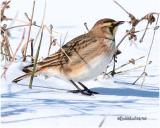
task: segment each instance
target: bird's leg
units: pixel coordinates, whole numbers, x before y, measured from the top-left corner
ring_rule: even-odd
[[[76,90],[71,90],[68,92],[77,93],[82,93],[80,94],[91,96],[92,94],[93,93],[83,90],[81,90],[76,84],[73,80],[70,80],[70,82],[78,89]],[[88,88],[88,90],[89,90],[89,89]]]
[[[71,90],[70,92],[74,93],[78,93],[82,91],[78,86],[79,85],[75,85],[77,84],[72,80],[69,81],[78,89],[76,90]]]
[[[80,82],[77,82],[85,89],[82,91],[89,93],[91,95],[96,94],[100,94],[97,92],[92,91],[85,86],[85,85]]]

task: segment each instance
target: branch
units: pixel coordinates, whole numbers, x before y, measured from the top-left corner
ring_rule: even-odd
[[[32,23],[34,14],[35,4],[35,0],[33,2],[32,13],[31,17],[29,21],[30,21],[29,26],[28,34],[27,41],[27,42],[24,49],[23,50],[22,54],[23,56],[23,61],[27,60],[26,59],[26,55],[28,44],[30,39],[31,31]]]

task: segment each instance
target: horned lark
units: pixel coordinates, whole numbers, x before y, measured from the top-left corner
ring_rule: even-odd
[[[122,21],[116,21],[112,19],[105,18],[98,21],[95,24],[89,32],[85,34],[79,36],[73,39],[64,45],[60,50],[39,62],[37,64],[35,75],[37,75],[43,73],[48,74],[53,76],[57,76],[68,80],[75,86],[77,90],[71,92],[79,92],[83,94],[90,95],[97,93],[90,90],[85,86],[80,82],[82,82],[96,77],[105,70],[106,66],[110,63],[113,58],[113,56],[115,53],[115,36],[117,29],[118,26],[124,22]],[[32,64],[23,68],[23,70],[26,74],[17,78],[13,80],[13,82],[17,82],[21,80],[26,77],[30,76],[32,72],[33,68],[33,64]],[[77,83],[83,87],[85,89],[81,89],[77,84]]]

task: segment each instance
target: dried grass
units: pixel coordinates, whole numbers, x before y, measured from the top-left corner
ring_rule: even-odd
[[[3,75],[4,77],[7,70],[12,63],[16,59],[16,55],[21,46],[23,45],[22,50],[22,55],[23,61],[26,61],[26,57],[29,56],[31,59],[31,63],[34,63],[34,66],[32,75],[30,81],[29,87],[32,88],[32,83],[34,75],[34,72],[36,68],[36,65],[38,61],[38,57],[40,50],[41,45],[43,36],[44,31],[45,32],[49,33],[49,39],[50,39],[48,51],[48,56],[49,56],[51,52],[51,48],[55,46],[55,45],[59,46],[59,47],[64,54],[68,57],[70,61],[72,61],[65,51],[62,47],[66,39],[67,35],[68,34],[66,34],[63,42],[59,42],[63,44],[58,44],[53,34],[54,32],[53,25],[50,25],[50,27],[46,27],[48,26],[44,24],[46,6],[45,2],[44,12],[41,25],[38,25],[35,20],[33,22],[35,6],[36,5],[35,0],[33,2],[31,17],[27,14],[29,13],[24,13],[26,18],[25,20],[7,17],[5,14],[5,12],[10,6],[11,1],[9,0],[5,0],[7,1],[2,2],[1,7],[2,5],[1,12],[1,21],[16,21],[22,23],[22,24],[14,26],[8,27],[5,23],[1,29],[1,38],[2,36],[1,45],[1,50],[2,60],[9,61],[11,62],[9,64],[5,66],[5,71],[4,69]],[[147,58],[145,64],[137,67],[138,68],[142,68],[143,67],[144,69],[142,73],[133,83],[134,85],[140,78],[144,77],[143,78],[141,86],[144,83],[146,74],[147,74],[146,70],[148,65],[150,64],[149,61],[150,54],[152,50],[153,42],[154,44],[154,39],[156,32],[156,30],[160,27],[156,24],[158,23],[160,13],[152,12],[147,14],[141,18],[139,19],[128,11],[121,5],[116,1],[114,1],[121,9],[125,11],[125,13],[129,16],[130,20],[128,22],[131,26],[131,27],[128,31],[127,29],[125,34],[122,38],[117,44],[114,59],[114,63],[113,70],[106,73],[104,74],[106,75],[110,75],[114,76],[115,74],[119,74],[125,72],[127,72],[135,69],[131,69],[119,71],[118,70],[130,64],[134,64],[137,61],[144,58],[144,56],[136,59],[132,59],[118,67],[117,68],[115,64],[117,60],[117,54],[119,46],[123,44],[125,39],[128,37],[128,40],[137,41],[137,35],[141,32],[143,32],[142,36],[139,40],[140,43],[142,43],[145,37],[147,32],[149,29],[153,29],[153,35],[151,44],[149,48]],[[25,29],[24,29],[20,42],[14,54],[10,46],[10,39],[9,41],[10,32],[14,29],[21,28],[19,27],[24,28],[28,27],[28,32],[26,34]],[[137,25],[144,20],[147,21],[146,27],[142,30],[136,30]],[[39,29],[35,38],[31,38],[31,34],[32,28],[33,26]],[[39,42],[38,48],[36,52],[36,57],[34,57],[34,47],[37,41],[37,40],[41,40]],[[27,51],[27,50],[30,45],[31,52],[30,50],[30,55],[26,55]],[[87,31],[89,31],[89,29],[86,22],[85,21],[84,25]],[[154,28],[149,26],[154,23],[156,21]],[[27,37],[24,35],[27,34]],[[25,44],[24,40],[26,40]]]

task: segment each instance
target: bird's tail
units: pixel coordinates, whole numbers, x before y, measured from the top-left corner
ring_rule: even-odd
[[[29,76],[32,74],[33,66],[33,64],[26,66],[21,70],[26,73],[27,74],[25,74],[14,79],[12,82],[16,83]]]
[[[13,80],[12,82],[16,83],[29,76],[30,76],[30,74],[27,74],[20,76]]]

